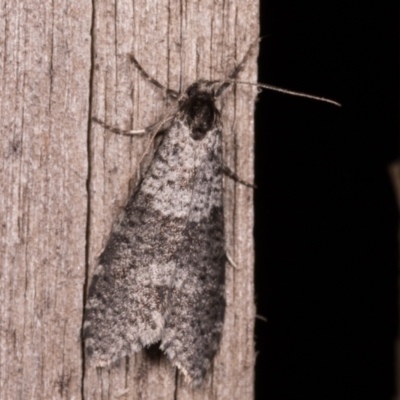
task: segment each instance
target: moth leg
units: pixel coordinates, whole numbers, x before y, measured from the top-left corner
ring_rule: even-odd
[[[167,88],[149,75],[143,68],[132,54],[130,56],[131,63],[132,62],[139,71],[144,78],[153,84],[157,87],[164,91],[165,94],[175,100],[179,98],[180,93],[171,89]]]
[[[138,136],[148,134],[152,132],[155,128],[159,128],[159,127],[161,120],[143,129],[137,130],[125,130],[121,129],[118,127],[109,125],[104,122],[96,117],[92,117],[92,120],[113,133],[118,134],[125,136]],[[162,125],[168,122],[173,118],[171,117],[162,122]]]
[[[229,177],[235,181],[240,183],[246,186],[254,189],[258,187],[257,186],[246,181],[241,179],[237,174],[233,171],[225,164],[223,164],[223,172]]]
[[[233,259],[230,254],[226,251],[225,254],[228,261],[234,269],[239,270],[240,270],[239,266],[237,264]]]

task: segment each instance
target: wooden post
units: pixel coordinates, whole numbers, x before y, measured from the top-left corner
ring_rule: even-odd
[[[81,331],[86,255],[88,152],[87,137],[90,97],[91,2],[86,0],[68,2],[35,0],[17,1],[2,1],[0,23],[0,141],[1,145],[0,170],[1,187],[0,216],[1,241],[0,247],[0,399],[53,399],[80,398],[82,379]]]
[[[254,362],[253,225],[253,191],[229,179],[225,179],[225,212],[228,252],[240,268],[236,269],[227,264],[226,313],[221,348],[202,387],[194,391],[187,387],[164,357],[155,360],[144,352],[136,354],[107,369],[86,369],[82,351],[81,329],[84,295],[98,256],[106,242],[112,225],[133,186],[137,184],[140,174],[138,164],[149,138],[130,138],[107,132],[89,119],[94,116],[122,128],[142,128],[156,122],[169,106],[162,92],[141,77],[128,60],[131,52],[154,78],[173,89],[182,90],[197,79],[223,79],[242,58],[258,34],[258,2],[246,0],[179,2],[161,0],[117,1],[94,1],[78,0],[45,2],[34,0],[17,5],[8,0],[2,9],[0,44],[0,75],[2,82],[0,101],[2,199],[0,206],[2,259],[0,273],[0,398],[11,399],[175,399],[253,399]],[[220,104],[223,118],[225,163],[246,180],[253,180],[253,119],[256,88],[238,85],[227,90]],[[257,78],[255,53],[241,74],[240,79],[255,82]]]

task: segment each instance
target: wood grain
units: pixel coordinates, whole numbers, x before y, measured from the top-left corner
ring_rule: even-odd
[[[61,2],[47,2],[33,0],[28,2],[2,1],[0,24],[0,77],[1,81],[0,112],[1,147],[0,172],[2,192],[0,206],[1,233],[0,302],[0,399],[55,399],[80,397],[82,382],[81,330],[86,251],[88,154],[87,147],[87,134],[90,92],[90,45],[91,6],[89,1]]]
[[[0,399],[253,399],[254,362],[253,223],[253,191],[229,179],[225,179],[225,212],[228,252],[240,269],[227,265],[227,308],[221,349],[203,386],[195,392],[188,388],[165,358],[151,357],[144,352],[122,360],[110,369],[88,369],[82,354],[81,327],[85,291],[97,258],[106,242],[113,222],[141,174],[139,164],[149,137],[129,138],[108,132],[90,120],[92,115],[121,128],[143,128],[157,121],[169,107],[161,91],[142,77],[129,61],[129,54],[133,53],[142,65],[153,77],[172,89],[182,90],[197,79],[223,79],[242,58],[258,34],[258,2],[247,0],[176,2],[163,0],[113,1],[90,1],[85,0],[12,2],[2,1],[0,24],[0,75],[1,177],[3,190],[0,205],[2,259],[0,273]],[[247,181],[253,180],[253,120],[256,89],[244,85],[227,90],[220,104],[224,125],[224,151],[226,164]],[[255,82],[257,78],[256,57],[254,53],[239,79]]]

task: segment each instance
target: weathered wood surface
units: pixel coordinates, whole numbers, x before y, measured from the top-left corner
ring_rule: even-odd
[[[0,11],[0,69],[1,185],[3,189],[0,204],[1,233],[0,302],[0,399],[251,399],[253,395],[254,366],[253,229],[253,192],[229,179],[225,180],[225,201],[227,248],[239,269],[227,265],[227,308],[221,349],[202,388],[192,392],[165,359],[155,361],[141,352],[106,370],[87,369],[82,354],[81,328],[84,297],[87,281],[96,266],[96,260],[107,240],[112,223],[140,175],[138,164],[149,138],[130,138],[111,134],[90,121],[90,116],[96,116],[111,124],[126,128],[140,128],[154,123],[169,107],[162,92],[141,77],[129,62],[128,54],[132,52],[151,75],[172,89],[183,89],[198,78],[217,79],[225,77],[243,56],[258,33],[258,3],[248,0],[179,2],[144,0],[134,1],[32,1],[19,2],[2,0]],[[240,86],[227,90],[221,103],[224,126],[225,162],[248,182],[253,179],[253,121],[255,88]],[[239,78],[256,82],[256,53]]]
[[[81,0],[73,2],[31,0],[27,1],[2,1],[0,8],[0,93],[0,138],[1,144],[0,171],[2,192],[0,198],[1,241],[0,282],[0,399],[41,399],[80,398],[82,375],[81,341],[80,336],[85,275],[87,209],[87,194],[86,181],[88,176],[87,133],[89,107],[90,45],[91,5],[89,1]]]

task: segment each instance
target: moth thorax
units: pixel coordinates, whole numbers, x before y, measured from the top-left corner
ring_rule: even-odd
[[[191,136],[194,140],[202,140],[205,136],[214,126],[216,121],[219,116],[219,113],[215,105],[213,96],[209,93],[200,92],[195,94],[185,102],[182,108],[186,116],[186,120],[190,128]]]

